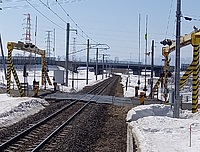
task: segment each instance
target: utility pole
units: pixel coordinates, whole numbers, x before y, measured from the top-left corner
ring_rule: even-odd
[[[33,83],[35,86],[36,80],[35,81],[36,74],[36,53],[35,51],[34,62],[34,78]],[[36,16],[35,29],[35,33],[34,31],[35,35],[34,34],[35,38],[35,46],[38,46],[36,44],[37,40],[36,42],[37,38],[36,40],[37,36],[37,16]]]
[[[106,60],[106,68],[105,66],[106,70],[106,79],[107,77],[107,57]]]
[[[102,74],[102,79],[104,79],[104,55],[103,53],[103,58],[102,71],[103,71]]]
[[[74,91],[74,78],[75,64],[75,60],[76,56],[75,58],[76,46],[75,48],[76,42],[76,38],[74,38],[73,44],[73,48],[72,53],[73,51],[72,60],[73,64],[72,77],[72,88]]]
[[[141,14],[139,14],[139,63],[137,64],[140,64],[140,26],[141,18]],[[140,86],[140,69],[139,67],[138,76],[138,80],[137,85],[138,83],[138,90]]]
[[[96,72],[95,70],[96,74],[96,81],[97,79],[98,73],[97,75],[98,71],[98,49],[97,47],[96,54]]]
[[[56,48],[55,50],[56,45],[56,41],[55,28],[54,29],[54,39],[53,44],[54,42],[53,55],[54,59],[55,57],[55,52]]]
[[[87,68],[86,75],[86,85],[88,85],[88,78],[89,64],[89,38],[87,41],[87,60],[86,64]]]
[[[69,56],[69,37],[70,25],[71,24],[67,23],[66,37],[66,60],[65,64],[66,72],[66,81],[65,85],[68,86],[68,70],[69,66],[68,68]]]
[[[145,39],[146,43],[145,54],[145,83],[143,91],[145,91],[145,98],[146,96],[147,87],[146,82],[146,73],[147,59],[147,26],[148,22],[147,24],[148,20],[148,15],[146,15],[146,28]]]
[[[153,99],[153,78],[154,64],[154,40],[152,40],[152,49],[151,56],[152,54],[151,65],[151,99]]]
[[[69,57],[69,35],[70,31],[76,31],[76,35],[77,34],[77,30],[75,29],[70,29],[70,23],[67,23],[66,36],[66,60],[65,64],[66,72],[66,81],[65,85],[68,86],[68,73],[69,65],[68,67]]]
[[[180,86],[180,37],[181,21],[181,0],[177,0],[177,4],[176,19],[177,17],[176,22],[176,56],[175,73],[175,97],[174,112],[174,116],[175,118],[179,118],[179,110],[180,94],[179,90]]]

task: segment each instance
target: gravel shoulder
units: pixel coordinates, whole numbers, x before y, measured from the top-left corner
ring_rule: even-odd
[[[124,152],[126,151],[127,133],[127,125],[125,121],[126,115],[127,112],[129,108],[127,107],[122,107],[110,105],[111,106],[107,106],[107,111],[106,118],[104,124],[101,129],[100,137],[95,144],[94,149],[95,152]]]

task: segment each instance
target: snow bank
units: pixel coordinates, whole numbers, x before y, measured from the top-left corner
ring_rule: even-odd
[[[161,104],[153,104],[151,105],[142,105],[135,107],[130,110],[129,111],[127,115],[126,121],[130,122],[131,121],[135,121],[141,118],[149,116],[166,116],[171,117],[173,116],[173,112],[170,106],[168,106]]]
[[[200,112],[193,114],[189,111],[185,110],[180,110],[180,119],[172,118],[173,114],[173,111],[170,106],[164,105],[152,104],[154,105],[143,105],[133,108],[128,112],[126,120],[128,121],[127,142],[130,145],[127,145],[127,152],[131,152],[132,144],[131,137],[134,137],[138,147],[138,151],[143,152],[150,152],[148,151],[161,152],[177,151],[184,152],[195,152],[200,151],[200,121],[199,123],[200,117]]]
[[[128,125],[132,125],[132,131],[137,139],[137,142],[139,151],[144,152],[154,151],[155,152],[171,152],[175,151],[186,152],[195,152],[200,151],[200,140],[199,136],[200,132],[200,126],[199,121],[195,120],[187,119],[180,119],[172,118],[164,116],[148,116],[150,117],[145,117],[132,122]],[[191,137],[192,135],[191,147],[190,144],[190,125],[192,126],[192,130]]]
[[[46,106],[48,105],[48,102],[43,99],[34,98],[22,97],[10,97],[6,95],[8,94],[0,94],[0,127],[4,127],[15,123],[30,115],[34,115],[33,114],[38,112]]]

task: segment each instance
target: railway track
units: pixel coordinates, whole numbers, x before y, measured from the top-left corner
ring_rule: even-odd
[[[118,76],[114,76],[96,85],[92,90],[88,91],[89,94],[94,94],[92,98],[87,101],[89,102],[83,103],[84,102],[79,102],[80,99],[72,102],[61,109],[52,114],[46,118],[35,124],[30,124],[28,128],[24,129],[24,130],[13,137],[10,137],[6,139],[2,140],[3,142],[0,146],[0,150],[3,151],[35,151],[39,151],[45,144],[45,151],[49,151],[53,149],[58,144],[57,141],[67,134],[68,132],[69,134],[70,123],[79,116],[78,115],[91,104],[91,101],[89,101],[97,95],[102,95],[109,90],[107,89],[112,87],[116,82],[119,78]],[[53,144],[47,144],[55,135],[58,140],[54,140]],[[64,127],[65,129],[66,130],[62,131]]]

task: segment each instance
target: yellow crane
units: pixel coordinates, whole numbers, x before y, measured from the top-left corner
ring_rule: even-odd
[[[12,57],[12,53],[13,49],[20,50],[41,55],[42,65],[42,85],[44,85],[45,77],[46,77],[49,84],[50,85],[52,85],[51,81],[48,75],[45,60],[45,50],[41,50],[31,43],[25,43],[18,41],[18,43],[13,42],[9,42],[7,43],[8,55],[7,75],[7,93],[10,94],[11,80],[11,70],[12,72],[17,85],[20,95],[20,96],[24,96],[25,95],[22,89],[21,83],[20,83],[15,69],[13,65]]]

